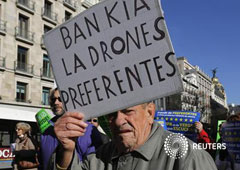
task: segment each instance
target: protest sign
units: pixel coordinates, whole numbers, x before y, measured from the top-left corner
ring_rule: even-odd
[[[235,163],[240,163],[240,121],[237,121],[233,122],[228,122],[223,124],[222,129],[222,138],[224,143],[226,143],[226,145],[227,149]]]
[[[166,131],[167,129],[167,127],[165,119],[155,119],[155,121],[159,123]]]
[[[183,134],[190,139],[194,141],[196,141],[197,135],[195,128],[193,124],[200,119],[200,113],[196,112],[177,111],[156,111],[155,116],[155,120],[165,120],[166,122],[167,130],[177,133],[179,133]]]
[[[56,82],[60,90],[62,99],[66,110],[71,111],[80,111],[84,113],[86,119],[99,116],[131,106],[180,92],[183,88],[181,78],[177,66],[177,62],[168,33],[159,0],[106,0],[92,7],[51,31],[44,36],[44,40],[53,69]]]

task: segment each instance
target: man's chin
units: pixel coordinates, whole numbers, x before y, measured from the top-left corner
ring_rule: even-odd
[[[119,143],[123,143],[121,144],[128,146],[126,145],[131,145],[134,140],[135,140],[135,135],[134,137],[133,132],[126,132],[128,133],[124,133],[118,134],[118,135],[116,139],[117,140],[121,142]]]
[[[54,113],[55,115],[60,116],[65,112],[62,110],[55,110]]]
[[[119,152],[119,153],[123,153],[130,152],[134,150],[135,142],[136,141],[132,140],[128,139],[129,140],[124,139],[121,141],[116,141],[117,148]]]

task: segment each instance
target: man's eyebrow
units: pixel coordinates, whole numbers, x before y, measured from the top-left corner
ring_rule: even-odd
[[[131,108],[129,108],[121,110],[122,113],[125,113],[135,110]]]

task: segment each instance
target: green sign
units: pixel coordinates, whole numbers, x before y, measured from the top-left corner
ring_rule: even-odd
[[[227,121],[225,120],[218,120],[217,132],[216,141],[216,142],[220,139],[219,128],[220,124],[221,124]]]
[[[102,117],[98,117],[98,120],[100,125],[103,130],[108,136],[109,137],[112,139],[112,135],[111,130],[109,126],[109,122],[108,121],[107,116],[100,116]]]
[[[45,109],[41,109],[35,116],[37,122],[40,129],[40,132],[43,133],[44,133],[45,130],[50,126],[51,126],[51,123],[48,121],[51,120],[51,116],[49,115]]]

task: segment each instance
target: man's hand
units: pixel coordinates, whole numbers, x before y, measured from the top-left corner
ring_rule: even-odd
[[[195,126],[199,134],[203,129],[203,126],[201,122],[195,122]]]
[[[56,136],[61,144],[60,149],[62,150],[57,152],[57,154],[61,154],[56,157],[61,158],[56,162],[62,167],[68,167],[72,159],[73,154],[75,149],[75,144],[77,137],[82,136],[83,136],[86,130],[87,125],[88,124],[84,122],[84,116],[82,113],[72,112],[67,112],[61,117],[57,120],[54,126],[54,131],[56,135]]]

